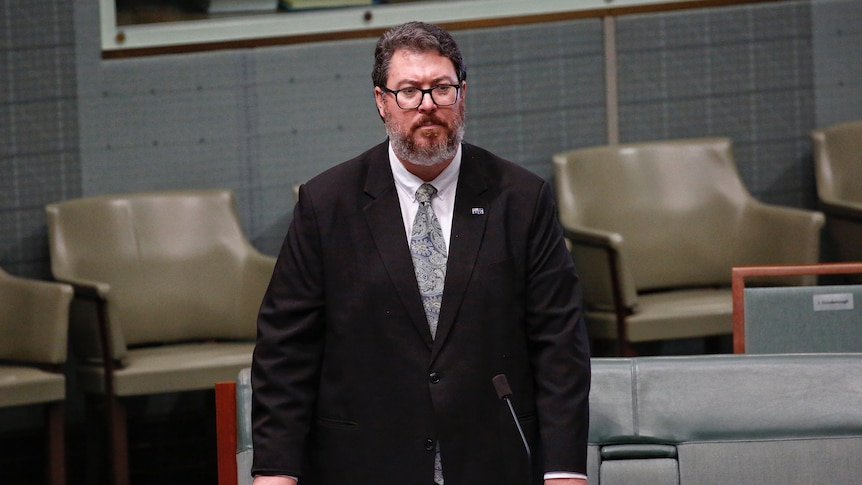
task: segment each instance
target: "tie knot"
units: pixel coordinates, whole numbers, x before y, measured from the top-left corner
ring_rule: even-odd
[[[433,185],[425,183],[418,188],[416,192],[416,198],[419,203],[423,204],[430,201],[432,196],[437,193],[437,189]]]

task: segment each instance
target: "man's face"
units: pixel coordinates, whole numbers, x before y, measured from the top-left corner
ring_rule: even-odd
[[[466,86],[463,82],[459,97],[454,105],[439,107],[432,100],[430,94],[425,94],[418,109],[405,110],[399,107],[393,94],[375,88],[376,101],[380,115],[383,119],[395,153],[403,161],[417,165],[431,166],[450,161],[454,156],[463,137],[464,127],[464,97]],[[458,85],[458,79],[452,61],[434,51],[419,53],[397,49],[392,60],[386,87],[392,90],[398,90],[410,87],[428,89],[438,85]]]

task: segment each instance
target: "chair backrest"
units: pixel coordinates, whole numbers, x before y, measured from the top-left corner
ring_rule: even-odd
[[[99,282],[109,285],[107,312],[113,328],[119,328],[127,345],[214,338],[249,339],[254,337],[254,309],[241,303],[251,283],[244,276],[244,269],[249,256],[254,250],[243,234],[234,206],[233,194],[227,190],[194,191],[130,194],[76,199],[47,205],[47,214],[52,272],[57,280],[73,282]]]
[[[813,151],[815,164],[816,185],[819,198],[825,202],[846,201],[862,204],[862,138],[862,120],[832,125],[812,132]]]
[[[746,266],[732,268],[733,327],[734,353],[797,353],[862,352],[862,285],[851,285],[765,286],[771,281],[785,281],[787,276],[818,275],[862,274],[862,263],[822,263],[820,264],[797,265]],[[758,286],[745,286],[754,281]]]
[[[740,178],[733,159],[730,140],[726,138],[701,138],[602,146],[569,151],[554,156],[555,180],[561,220],[564,226],[594,228],[621,234],[625,243],[625,260],[638,290],[730,283],[729,267],[751,258],[744,253],[764,249],[741,243],[739,235],[746,224],[746,214],[753,200]]]
[[[73,294],[72,288],[68,285],[13,276],[0,269],[0,360],[21,361],[54,366],[61,366],[66,363],[67,351],[67,337],[69,309]]]

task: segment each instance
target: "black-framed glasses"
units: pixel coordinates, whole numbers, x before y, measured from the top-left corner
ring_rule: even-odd
[[[417,109],[422,103],[426,94],[430,96],[435,105],[440,106],[450,106],[456,104],[461,86],[456,84],[442,84],[426,89],[422,89],[414,87],[409,87],[398,90],[393,90],[381,85],[381,89],[393,95],[399,108],[406,110],[410,110]]]

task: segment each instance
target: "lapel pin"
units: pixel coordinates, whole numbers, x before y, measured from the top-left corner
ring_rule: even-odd
[[[475,207],[471,209],[472,216],[473,215],[483,215],[484,213],[484,209],[479,207]]]

